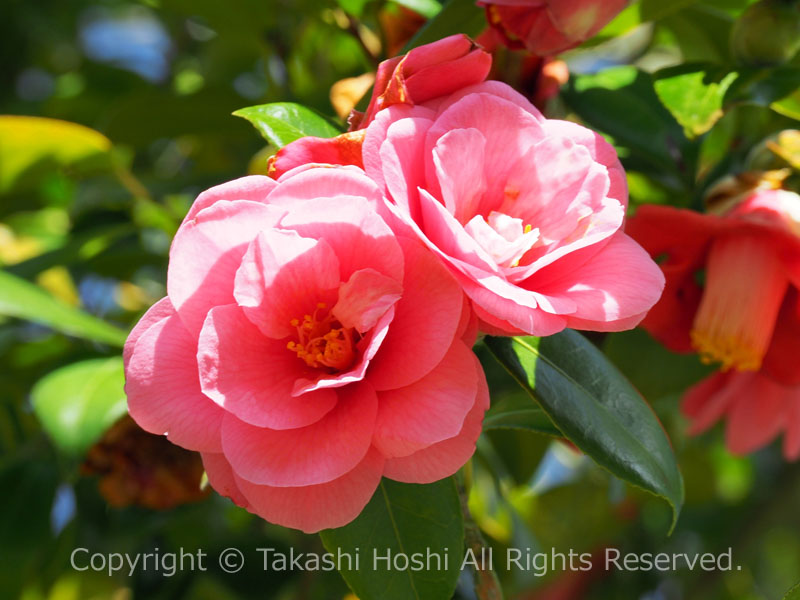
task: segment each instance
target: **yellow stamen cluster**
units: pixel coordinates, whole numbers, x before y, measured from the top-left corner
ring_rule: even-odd
[[[355,359],[355,342],[352,329],[342,327],[330,313],[320,318],[320,311],[326,308],[326,303],[319,303],[313,315],[306,314],[301,321],[295,318],[290,321],[291,326],[296,328],[297,334],[297,341],[289,341],[286,348],[293,352],[311,368],[326,368],[338,371],[346,369],[352,365]]]

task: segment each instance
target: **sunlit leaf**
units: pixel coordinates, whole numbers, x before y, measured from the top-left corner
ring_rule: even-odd
[[[650,407],[633,387],[597,348],[576,332],[567,330],[562,333],[544,338],[486,338],[486,345],[519,383],[528,391],[567,439],[611,473],[666,500],[673,509],[673,527],[683,502],[683,483],[671,445],[660,423]]]
[[[37,286],[5,271],[0,271],[0,315],[28,320],[45,325],[66,334],[121,347],[124,343],[127,336],[126,332],[104,321],[66,304],[56,299]]]
[[[76,123],[47,118],[24,116],[0,115],[0,193],[30,184],[39,176],[55,169],[66,169],[75,174],[99,170],[110,165],[111,141],[98,132]]]
[[[362,561],[358,569],[352,568],[344,561],[340,571],[345,580],[360,600],[436,600],[452,597],[460,571],[464,534],[464,524],[454,478],[447,478],[428,485],[406,484],[384,479],[366,507],[354,521],[343,527],[321,532],[322,543],[329,552],[359,553]],[[373,564],[373,552],[380,556],[410,555],[420,553],[425,557],[428,551],[442,557],[440,563],[431,562],[430,567],[421,570],[399,569],[383,560]]]
[[[254,106],[237,110],[233,114],[249,121],[270,143],[279,148],[299,138],[309,136],[327,138],[333,137],[341,133],[331,123],[314,111],[296,103],[282,102]]]
[[[693,138],[707,132],[723,115],[723,100],[728,89],[738,76],[737,72],[729,72],[706,65],[682,65],[657,72],[655,76],[654,88],[661,101],[683,127],[686,137]]]
[[[83,361],[69,365],[50,373],[36,383],[32,391],[32,401],[35,413],[52,440],[61,450],[69,454],[78,455],[83,452],[93,443],[121,416],[126,412],[126,397],[124,391],[124,377],[123,362],[121,356]]]

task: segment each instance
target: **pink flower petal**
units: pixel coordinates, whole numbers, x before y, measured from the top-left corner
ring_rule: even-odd
[[[329,482],[315,485],[296,487],[275,487],[254,484],[240,477],[236,478],[239,487],[245,494],[250,504],[249,510],[270,522],[312,533],[325,529],[336,528],[346,525],[357,517],[369,501],[380,483],[384,459],[376,450],[370,449],[360,463],[340,477]]]
[[[475,403],[477,388],[477,374],[472,352],[457,338],[440,364],[424,377],[413,384],[397,389],[378,393],[379,404],[373,444],[386,457],[406,456],[435,443],[456,436],[463,427],[465,417]]]
[[[168,295],[179,316],[192,334],[198,333],[209,310],[214,306],[232,303],[235,274],[249,243],[260,231],[276,225],[284,211],[278,208],[250,201],[218,201],[212,206],[197,213],[194,219],[186,222],[181,226],[172,243],[167,281]]]
[[[227,201],[246,200],[266,204],[272,202],[267,198],[276,186],[275,180],[262,175],[253,175],[236,179],[213,187],[201,193],[193,203],[183,221],[185,223],[194,219],[199,212],[219,201]]]
[[[288,172],[279,179],[280,184],[270,197],[270,203],[282,206],[294,207],[300,202],[325,198],[333,199],[345,196],[351,196],[363,198],[374,203],[380,202],[382,197],[380,188],[359,168],[350,166],[315,166],[307,169],[295,169]]]
[[[432,124],[431,119],[410,117],[401,119],[390,124],[385,133],[386,138],[379,147],[381,177],[385,184],[390,197],[412,216],[418,215],[417,188],[425,185],[423,154],[426,133]]]
[[[301,321],[306,314],[313,315],[319,303],[331,302],[340,283],[339,262],[333,250],[324,239],[318,240],[302,237],[295,231],[273,230],[261,231],[250,245],[235,276],[234,297],[246,316],[268,337],[280,339],[296,334],[296,326],[291,325],[292,320],[297,319]]]
[[[304,202],[295,210],[291,210],[281,221],[281,228],[297,231],[301,236],[318,239],[324,239],[333,249],[339,261],[340,267],[340,281],[347,281],[355,271],[369,268],[398,281],[402,280],[403,266],[403,256],[395,235],[381,217],[375,212],[375,208],[366,201],[359,198],[344,197],[334,201],[323,199]]]
[[[544,117],[538,109],[524,96],[505,83],[498,81],[485,81],[459,90],[451,95],[445,100],[435,107],[439,115],[466,96],[479,93],[491,95],[510,102],[516,105],[534,117],[537,121],[545,121]]]
[[[486,141],[482,134],[476,128],[452,130],[438,139],[433,149],[433,159],[444,205],[459,223],[465,224],[478,214],[482,198],[487,186],[484,170],[485,156],[484,152]]]
[[[395,306],[396,313],[387,335],[373,361],[367,375],[368,379],[377,390],[397,389],[419,380],[429,372],[443,359],[453,340],[460,320],[463,295],[459,286],[433,254],[427,252],[420,242],[407,238],[398,238],[404,252],[406,269],[403,284],[403,296]]]
[[[391,173],[396,180],[393,185],[408,185],[402,183],[406,178],[406,171],[422,171],[421,155],[414,155],[412,150],[398,148],[386,157],[394,160],[390,165],[384,165],[384,159],[381,154],[381,148],[387,138],[388,129],[396,122],[402,119],[410,119],[414,121],[413,129],[426,130],[431,124],[435,113],[429,109],[418,106],[395,105],[378,112],[374,120],[367,129],[362,149],[365,173],[382,189],[387,187],[384,170]],[[416,147],[418,140],[412,137],[407,140],[410,146]],[[401,196],[394,200],[400,202],[408,209],[407,202]],[[403,161],[398,160],[396,152],[403,151]]]
[[[358,331],[363,333],[374,327],[377,322],[401,297],[403,289],[400,282],[379,273],[373,269],[362,269],[354,273],[349,280],[341,285],[338,292],[338,301],[331,311],[337,320],[346,328],[354,328]]]
[[[430,183],[436,179],[436,169],[433,160],[433,150],[439,139],[452,130],[473,128],[479,131],[485,139],[484,153],[486,160],[483,169],[487,177],[487,189],[481,207],[490,206],[503,196],[505,182],[517,160],[530,147],[543,138],[542,124],[532,114],[514,103],[494,95],[483,93],[477,93],[466,96],[442,112],[428,131],[425,145],[426,171],[426,180]],[[435,187],[429,190],[435,194]]]
[[[231,467],[224,455],[220,453],[202,453],[203,464],[208,478],[209,483],[219,494],[228,498],[240,507],[251,510],[249,503],[239,488],[236,481],[235,476]]]
[[[288,430],[277,430],[255,427],[240,420],[228,412],[223,422],[222,435],[223,450],[237,475],[253,483],[282,487],[306,486],[329,482],[340,477],[355,467],[363,458],[369,449],[377,411],[377,397],[371,386],[362,382],[338,390],[339,398],[336,406],[317,422],[303,428]],[[307,395],[299,400],[306,401]]]
[[[549,119],[542,122],[546,136],[556,136],[569,139],[587,148],[594,160],[605,166],[608,170],[608,176],[610,180],[610,188],[607,196],[617,201],[626,208],[628,204],[628,192],[626,175],[615,150],[601,135],[587,128],[572,122],[553,119]]]
[[[394,480],[411,483],[431,483],[453,474],[469,460],[475,451],[475,445],[481,432],[484,413],[489,408],[489,392],[482,367],[476,356],[473,359],[478,376],[478,392],[473,406],[464,421],[463,429],[455,436],[437,443],[405,457],[388,459],[384,468],[384,476]]]
[[[207,452],[221,452],[220,433],[224,411],[202,393],[199,383],[196,355],[197,343],[185,328],[176,314],[155,322],[147,330],[140,334],[130,354],[126,372],[126,390],[129,411],[134,420],[145,430],[158,435],[167,433],[170,441],[185,448]]]
[[[204,393],[220,406],[240,419],[254,426],[296,430],[317,422],[333,408],[337,401],[336,393],[330,390],[315,391],[298,398],[292,396],[293,385],[299,377],[309,377],[316,373],[286,347],[286,340],[274,340],[263,335],[246,317],[237,305],[227,305],[212,309],[201,332],[197,357],[200,369],[200,383]]]
[[[567,327],[574,327],[573,317],[584,325],[589,321],[595,321],[599,327],[610,321],[617,321],[634,316],[643,316],[659,299],[664,287],[664,277],[662,271],[644,250],[628,236],[621,232],[614,235],[600,251],[580,268],[564,272],[559,280],[549,282],[546,286],[536,288],[544,295],[553,298],[567,298],[575,303],[576,311],[567,317]],[[536,285],[534,276],[532,285]]]
[[[123,357],[126,371],[136,343],[141,335],[157,322],[176,313],[168,297],[164,297],[150,307],[137,323],[128,335],[123,351]]]

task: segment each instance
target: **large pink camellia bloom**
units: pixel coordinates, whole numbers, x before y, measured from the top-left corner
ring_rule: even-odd
[[[727,416],[726,444],[733,453],[744,454],[763,446],[784,430],[784,455],[792,460],[800,457],[800,370],[797,365],[800,345],[800,195],[781,189],[765,189],[759,188],[722,202],[706,214],[663,206],[642,206],[630,223],[629,232],[655,257],[659,257],[667,280],[664,295],[641,325],[673,352],[698,352],[705,363],[718,363],[722,370],[690,389],[684,397],[683,412],[691,419],[690,433],[700,433]],[[705,285],[699,284],[702,272]]]
[[[298,169],[277,181],[259,176],[240,179],[209,190],[197,199],[175,237],[170,253],[166,297],[153,306],[133,330],[124,349],[130,414],[146,431],[167,435],[173,443],[201,452],[211,485],[240,505],[274,523],[311,532],[344,525],[356,517],[372,495],[382,476],[405,482],[426,483],[451,475],[471,457],[489,399],[483,372],[471,349],[476,327],[458,283],[417,239],[397,236],[379,215],[383,200],[379,188],[355,167]]]
[[[531,103],[504,83],[484,82],[424,105],[393,106],[379,112],[367,130],[362,150],[366,172],[385,190],[395,216],[427,244],[458,279],[483,323],[482,328],[490,333],[549,335],[568,327],[601,331],[615,331],[634,327],[659,298],[665,279],[649,255],[622,230],[627,202],[626,177],[613,148],[597,134],[574,123],[545,119]]]
[[[534,54],[541,56],[553,55],[574,47],[595,35],[619,13],[628,4],[628,0],[480,0],[480,4],[486,6],[487,19],[491,26],[503,36],[509,46],[513,48],[525,47]]]

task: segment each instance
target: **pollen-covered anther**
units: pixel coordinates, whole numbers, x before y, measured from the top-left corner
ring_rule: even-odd
[[[352,366],[356,357],[356,350],[353,329],[343,327],[330,313],[322,317],[320,313],[328,307],[325,303],[318,303],[314,313],[304,315],[303,319],[292,319],[289,324],[297,330],[297,340],[287,342],[287,349],[293,352],[310,367],[320,369],[326,369],[336,371],[342,371]]]

